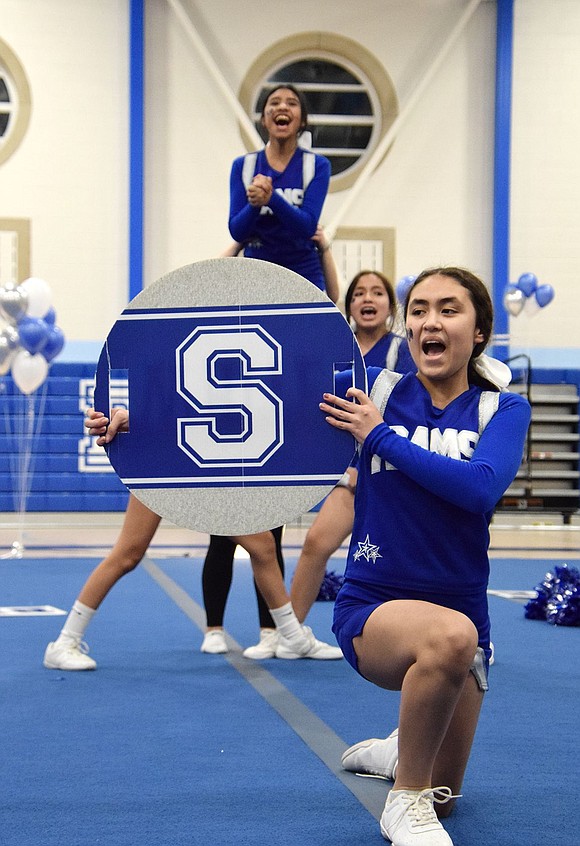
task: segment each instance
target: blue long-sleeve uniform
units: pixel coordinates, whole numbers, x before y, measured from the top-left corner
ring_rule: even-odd
[[[464,612],[478,627],[480,646],[489,647],[489,620],[487,604],[489,524],[495,506],[511,482],[521,463],[530,414],[529,402],[517,394],[500,393],[498,409],[479,435],[480,388],[472,386],[443,409],[435,408],[426,389],[414,373],[407,373],[395,386],[387,401],[383,422],[375,427],[366,438],[360,454],[355,502],[355,518],[345,574],[345,583],[335,605],[335,632],[344,649],[350,649],[353,662],[351,638],[359,634],[372,609],[388,599],[419,598]],[[359,618],[360,630],[354,633],[349,623],[353,601],[367,605],[368,613]],[[369,391],[382,371],[369,367]],[[348,632],[346,648],[340,640]]]
[[[366,368],[375,367],[382,369],[389,366],[398,373],[416,372],[416,367],[410,352],[407,340],[391,332],[379,339],[363,357]],[[356,468],[358,465],[359,455],[358,451],[354,456],[350,466]],[[396,355],[391,355],[394,346]],[[393,359],[390,365],[388,359]]]
[[[245,156],[238,157],[233,162],[230,178],[230,202],[229,229],[233,238],[244,245],[244,256],[274,262],[298,273],[324,291],[325,285],[320,258],[315,244],[311,239],[315,232],[326,196],[330,178],[330,161],[316,153],[314,175],[307,188],[303,190],[303,158],[305,151],[298,147],[283,173],[269,166],[264,149],[258,152],[254,173],[272,177],[273,195],[267,207],[255,208],[248,203],[242,175]]]
[[[416,366],[412,358],[409,348],[407,340],[391,332],[380,338],[364,356],[364,360],[366,367],[377,367],[381,368],[388,367],[399,373],[405,373],[411,371],[416,372]],[[396,354],[396,358],[391,366],[387,363],[390,358],[389,353],[394,344],[397,346]]]

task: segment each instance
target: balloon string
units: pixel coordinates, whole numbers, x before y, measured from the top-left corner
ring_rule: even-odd
[[[47,396],[47,386],[45,381],[37,398],[34,394],[25,395],[17,394],[12,396],[12,402],[4,404],[7,435],[12,439],[14,446],[10,453],[10,465],[13,482],[13,494],[14,510],[18,516],[19,528],[18,540],[13,543],[13,552],[20,556],[23,547],[24,519],[32,484],[37,445],[41,432]],[[38,409],[35,408],[38,397]]]
[[[46,382],[39,395],[39,403],[37,413],[35,413],[36,398],[34,394],[23,396],[22,427],[20,434],[20,451],[21,459],[19,483],[20,487],[19,510],[21,514],[25,513],[28,499],[32,486],[32,482],[36,457],[35,450],[41,430],[46,400]]]
[[[16,406],[18,397],[13,393],[8,395],[6,381],[2,380],[1,391],[6,399],[3,405],[4,411],[5,433],[9,443],[9,459],[10,475],[13,481],[13,488],[12,493],[15,513],[19,514],[16,485],[20,477],[19,472],[19,451],[16,446],[20,443],[19,433],[20,429],[20,415]],[[2,558],[19,557],[19,552],[22,546],[22,538],[23,534],[22,521],[20,520],[19,540],[14,541],[10,552],[1,556]]]

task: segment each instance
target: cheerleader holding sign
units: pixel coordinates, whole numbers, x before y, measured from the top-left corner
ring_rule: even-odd
[[[479,279],[462,268],[438,268],[421,272],[408,294],[405,306],[407,338],[418,371],[402,375],[369,367],[369,394],[345,386],[346,397],[325,393],[320,407],[330,425],[352,433],[361,446],[353,531],[343,585],[336,600],[333,630],[348,661],[363,677],[383,689],[401,691],[398,729],[385,739],[364,740],[346,751],[341,762],[346,770],[379,775],[395,781],[380,820],[381,833],[396,846],[451,846],[453,842],[437,818],[448,816],[460,791],[485,691],[490,650],[490,624],[487,604],[489,524],[495,506],[514,478],[521,462],[531,410],[523,396],[501,391],[509,382],[508,367],[481,354],[492,333],[493,311],[488,291]]]

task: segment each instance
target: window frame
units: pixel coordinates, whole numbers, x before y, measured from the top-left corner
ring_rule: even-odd
[[[24,70],[20,62],[7,43],[0,38],[0,68],[10,96],[13,98],[6,103],[6,107],[2,108],[6,101],[2,101],[0,105],[4,114],[8,113],[10,117],[5,134],[0,137],[0,165],[4,163],[17,149],[25,136],[30,120],[32,105],[30,87]]]

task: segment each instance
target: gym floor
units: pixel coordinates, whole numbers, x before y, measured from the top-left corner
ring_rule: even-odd
[[[355,843],[384,843],[377,824],[390,783],[356,776],[340,769],[340,756],[347,746],[366,737],[386,735],[396,725],[399,695],[379,690],[359,677],[345,661],[251,661],[242,657],[241,649],[257,640],[258,623],[249,561],[238,560],[225,620],[229,651],[225,656],[199,653],[205,620],[201,594],[201,571],[208,536],[162,524],[141,567],[114,587],[92,622],[86,638],[99,667],[93,674],[46,670],[41,663],[46,644],[57,636],[65,616],[0,616],[0,712],[2,716],[0,831],[11,846],[249,846],[350,846]],[[496,658],[460,802],[445,826],[455,843],[470,846],[528,846],[550,841],[568,843],[578,794],[577,753],[578,652],[580,630],[524,619],[523,599],[554,565],[579,558],[579,525],[563,525],[560,516],[504,515],[497,516],[492,531],[490,610]],[[45,604],[66,613],[91,570],[115,541],[124,514],[73,514],[3,515],[0,525],[1,606],[18,608]],[[289,582],[312,514],[286,530],[284,548]],[[331,641],[332,602],[316,602],[307,620],[319,638]],[[341,573],[345,547],[329,563],[329,568]],[[546,790],[558,784],[557,802],[546,802]]]
[[[34,513],[22,515],[5,513],[0,515],[0,557],[11,557],[13,545],[16,552],[20,549],[37,557],[69,557],[104,556],[114,543],[125,515],[121,512],[70,513]],[[566,526],[560,514],[524,514],[503,512],[495,515],[491,528],[490,557],[547,557],[563,555],[571,559],[580,558],[580,516],[574,515]],[[151,546],[156,555],[200,555],[206,550],[208,535],[177,527],[163,519]],[[300,549],[307,531],[315,515],[307,514],[295,523],[286,527],[283,545],[295,555]],[[344,560],[348,542],[333,557]],[[246,554],[239,549],[237,555],[243,558]]]

